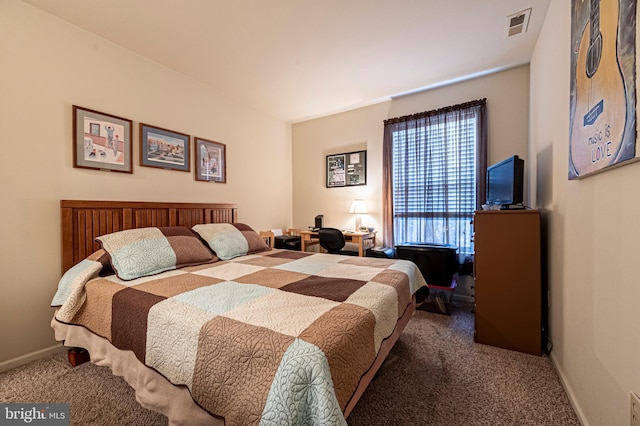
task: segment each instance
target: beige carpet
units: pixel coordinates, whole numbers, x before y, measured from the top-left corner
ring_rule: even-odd
[[[548,357],[533,356],[473,343],[473,315],[467,306],[456,305],[451,316],[418,311],[380,371],[348,419],[349,425],[427,425],[450,426],[497,425],[576,426],[580,425]],[[66,353],[61,353],[0,374],[0,402],[15,402],[70,403],[71,425],[167,425],[167,418],[138,406],[131,388],[120,378],[114,376],[105,368],[88,363],[73,369],[66,363]]]

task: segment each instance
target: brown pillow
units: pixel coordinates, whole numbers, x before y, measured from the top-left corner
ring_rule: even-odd
[[[218,260],[194,233],[186,227],[176,226],[178,227],[151,227],[126,230],[105,235],[95,238],[109,255],[111,264],[117,276],[123,280],[132,280],[140,277],[157,274],[165,271],[190,266],[213,262]]]

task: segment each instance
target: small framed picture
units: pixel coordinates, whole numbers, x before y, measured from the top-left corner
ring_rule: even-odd
[[[326,188],[366,185],[366,150],[339,154],[326,155]]]
[[[74,147],[74,167],[94,169],[117,172],[132,173],[132,121],[127,119],[81,107],[74,105],[73,110]]]
[[[226,183],[226,145],[217,142],[195,137],[195,180],[200,181]]]
[[[149,125],[140,122],[140,165],[143,166],[190,172],[190,136],[185,134]]]

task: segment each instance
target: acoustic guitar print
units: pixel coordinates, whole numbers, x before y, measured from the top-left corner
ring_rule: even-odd
[[[626,120],[626,95],[623,77],[617,54],[617,40],[619,5],[618,0],[590,0],[590,18],[583,31],[579,46],[576,67],[576,85],[574,114],[571,120],[570,149],[570,162],[578,175],[586,174],[614,164],[622,144]]]

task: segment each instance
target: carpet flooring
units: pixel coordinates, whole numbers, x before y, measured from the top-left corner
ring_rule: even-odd
[[[395,425],[470,426],[478,425],[533,426],[580,426],[579,422],[549,358],[529,355],[473,343],[473,315],[467,305],[455,305],[451,316],[418,310],[385,363],[347,420],[350,426]],[[167,425],[167,419],[163,416],[140,407],[131,388],[119,377],[113,376],[106,368],[87,363],[72,369],[66,361],[66,353],[59,353],[0,374],[0,402],[47,403],[65,402],[70,404],[71,425]]]

